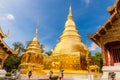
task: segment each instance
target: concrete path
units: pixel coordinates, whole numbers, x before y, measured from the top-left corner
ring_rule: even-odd
[[[87,77],[81,77],[75,76],[69,77],[71,76],[67,77],[63,77],[65,78],[62,80],[88,80]],[[35,78],[31,77],[31,79],[28,79],[27,77],[23,79],[23,77],[21,80],[49,80],[49,78],[41,78],[43,77],[39,78],[35,77],[37,78],[33,77]],[[59,79],[58,78],[58,80],[59,80]]]
[[[64,76],[64,79],[62,80],[100,80],[100,78],[96,79],[93,79],[91,75],[91,77],[87,76]],[[49,76],[45,76],[47,75],[43,76],[32,76],[31,79],[28,79],[28,76],[22,76],[20,80],[49,80]],[[59,79],[58,78],[58,80],[59,80]]]

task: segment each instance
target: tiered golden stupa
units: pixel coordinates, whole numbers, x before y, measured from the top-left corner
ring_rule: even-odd
[[[81,37],[78,32],[76,28],[75,22],[73,21],[72,10],[70,5],[68,17],[66,22],[65,25],[64,30],[62,34],[59,39],[59,42],[54,49],[51,56],[50,57],[46,57],[44,60],[45,69],[53,69],[58,70],[62,68],[65,70],[81,70],[86,69],[87,66],[86,61],[86,54],[88,53],[88,49],[87,48],[81,41]]]
[[[32,74],[35,75],[37,75],[46,74],[42,71],[44,67],[43,64],[43,52],[42,54],[41,50],[38,40],[38,28],[36,28],[36,33],[33,39],[26,50],[26,51],[23,55],[20,66],[21,68],[21,73],[24,74],[28,74],[29,71],[32,71]]]

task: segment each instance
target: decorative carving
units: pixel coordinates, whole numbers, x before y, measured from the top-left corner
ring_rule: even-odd
[[[9,37],[8,36],[10,32],[9,31],[9,29],[5,35],[5,37]]]
[[[119,16],[120,16],[120,3],[117,7],[117,11]]]
[[[100,42],[101,44],[105,44],[109,42],[116,41],[120,41],[120,28],[119,23],[120,25],[120,19],[116,21],[115,21],[112,26],[114,26],[112,28],[107,30],[105,35],[102,35],[100,38]]]

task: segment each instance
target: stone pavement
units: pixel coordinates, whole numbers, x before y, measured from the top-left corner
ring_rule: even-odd
[[[99,77],[95,79],[94,79],[93,75],[89,76],[91,75],[73,75],[69,76],[64,76],[64,79],[62,80],[100,80],[101,76],[100,74]],[[21,78],[21,80],[49,80],[49,76],[48,75],[36,76],[31,76],[31,79],[28,79],[28,76],[22,75]],[[59,80],[59,79],[58,78],[58,80]]]
[[[100,80],[100,78],[96,79],[91,78],[91,79],[86,76],[66,76],[66,78],[65,76],[63,80]],[[49,79],[48,77],[44,78],[46,77],[31,77],[31,79],[28,79],[28,77],[25,78],[24,76],[24,79],[23,78],[20,80],[50,80]],[[59,80],[59,79],[58,78],[58,80]]]
[[[87,77],[75,76],[70,76],[72,77],[68,76],[70,77],[64,77],[64,79],[62,80],[88,80],[88,78]]]

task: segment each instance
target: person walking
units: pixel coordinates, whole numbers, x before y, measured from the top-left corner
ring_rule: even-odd
[[[54,71],[50,70],[49,75],[49,79],[53,79],[53,72]]]
[[[32,75],[32,71],[29,71],[28,76],[29,80]]]
[[[59,80],[63,80],[64,75],[63,71],[65,70],[60,70],[59,79]]]

